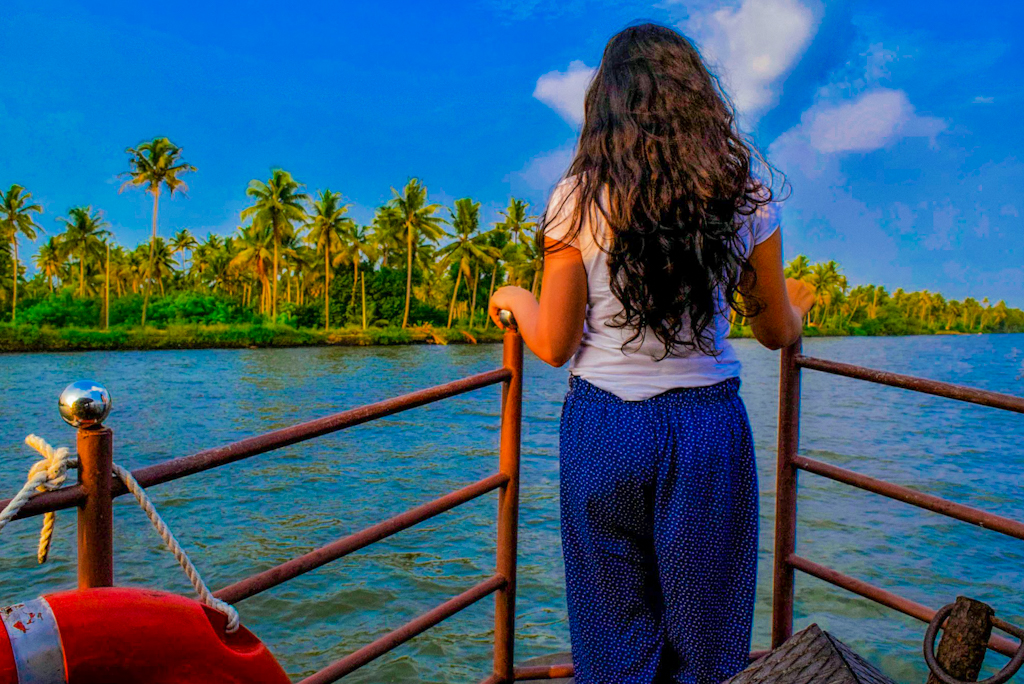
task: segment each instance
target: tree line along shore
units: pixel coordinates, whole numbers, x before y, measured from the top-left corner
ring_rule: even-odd
[[[16,184],[0,194],[0,351],[291,346],[329,344],[350,345],[497,341],[501,335],[486,316],[486,301],[496,287],[513,283],[539,293],[543,262],[536,235],[539,223],[526,202],[512,197],[498,222],[482,225],[479,203],[465,197],[446,207],[430,201],[427,188],[414,177],[363,226],[351,218],[340,193],[326,189],[311,193],[286,171],[274,168],[268,180],[251,180],[246,192],[251,204],[240,213],[238,230],[227,238],[212,233],[201,240],[184,226],[159,234],[160,199],[188,189],[183,176],[196,170],[168,138],[157,138],[128,149],[122,191],[141,189],[152,198],[152,227],[149,240],[132,248],[118,244],[100,207],[74,206],[55,219],[56,230],[43,228],[44,208],[34,202],[30,191]],[[787,275],[813,284],[818,297],[806,320],[806,335],[893,335],[1024,331],[1024,311],[984,299],[953,300],[928,291],[908,292],[871,285],[850,286],[836,261],[814,264],[801,255],[787,265]],[[41,240],[33,260],[35,272],[29,279],[18,242]],[[733,318],[733,335],[750,336],[743,318]]]

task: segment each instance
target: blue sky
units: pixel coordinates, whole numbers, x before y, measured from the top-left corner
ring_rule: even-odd
[[[0,30],[0,61],[6,81],[0,92],[0,186],[24,184],[46,208],[40,223],[50,232],[71,205],[90,204],[103,210],[120,241],[131,246],[148,234],[151,200],[137,189],[118,194],[128,147],[153,136],[169,136],[200,171],[187,177],[190,192],[161,204],[160,232],[230,233],[237,225],[248,181],[283,166],[312,191],[327,187],[342,192],[362,221],[412,175],[424,180],[436,202],[469,196],[481,201],[490,220],[513,193],[540,206],[569,159],[581,112],[582,92],[609,36],[639,18],[673,25],[695,39],[723,77],[741,112],[744,127],[792,183],[792,195],[783,208],[786,254],[839,260],[851,282],[930,290],[1024,306],[1024,129],[1019,112],[1024,108],[1024,2],[983,3],[780,0],[621,2],[489,0],[475,2],[301,3],[294,8],[263,2],[95,3],[5,0]]]

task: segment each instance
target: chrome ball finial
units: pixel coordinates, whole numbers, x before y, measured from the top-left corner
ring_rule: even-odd
[[[67,386],[60,395],[58,405],[60,414],[63,420],[74,427],[90,427],[100,425],[110,412],[112,405],[109,393],[102,385],[90,380],[81,380]]]
[[[516,331],[517,329],[517,323],[513,314],[510,310],[500,309],[498,315],[499,320],[505,329]]]

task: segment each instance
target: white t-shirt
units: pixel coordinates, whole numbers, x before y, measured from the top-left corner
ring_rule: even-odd
[[[601,217],[596,218],[602,224],[596,232],[587,220],[577,237],[570,241],[567,236],[572,231],[573,199],[565,200],[575,186],[574,179],[566,179],[556,187],[549,205],[545,235],[579,249],[587,273],[588,297],[585,325],[581,345],[571,361],[569,372],[626,401],[644,400],[675,388],[707,386],[738,376],[740,372],[740,363],[728,339],[730,327],[724,295],[720,295],[720,313],[713,324],[718,355],[712,356],[685,349],[662,359],[664,346],[650,329],[638,349],[636,340],[623,351],[623,345],[632,335],[632,330],[608,325],[622,310],[622,305],[611,291],[607,254],[596,241],[595,234],[609,240],[607,225]],[[747,222],[740,235],[750,251],[779,229],[778,205],[771,204],[761,208]]]

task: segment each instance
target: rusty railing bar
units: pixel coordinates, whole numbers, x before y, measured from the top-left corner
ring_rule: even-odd
[[[899,595],[794,554],[787,557],[787,562],[794,568],[812,576],[917,619],[929,623],[937,611]],[[1017,644],[1010,640],[999,636],[991,636],[988,645],[990,649],[1007,656],[1012,656],[1017,648]]]
[[[499,575],[495,575],[411,621],[310,676],[302,680],[298,684],[328,684],[341,678],[406,642],[458,612],[505,586],[507,579]]]
[[[902,486],[806,457],[794,457],[793,464],[802,470],[937,513],[1020,539],[1024,540],[1024,523]]]
[[[1024,414],[1024,397],[978,389],[960,385],[889,372],[823,359],[798,354],[794,359],[797,366],[809,369],[914,391]]]
[[[573,663],[567,663],[565,664],[526,666],[516,667],[514,670],[514,681],[531,680],[540,680],[566,678],[572,677],[574,673]]]
[[[792,636],[795,595],[795,582],[793,570],[784,560],[796,551],[797,529],[798,469],[792,464],[798,453],[799,443],[801,384],[801,369],[795,362],[801,351],[801,339],[781,351],[780,364],[776,478],[776,509],[773,566],[773,581],[771,631],[771,647],[776,648]]]
[[[479,497],[506,484],[509,478],[505,473],[497,473],[484,479],[402,513],[264,571],[251,576],[218,590],[214,595],[220,599],[233,604],[260,593],[331,562]]]
[[[78,509],[76,530],[77,536],[77,554],[78,588],[83,589],[114,586],[113,543],[113,516],[111,495],[113,452],[113,433],[108,427],[95,428],[80,427],[77,431],[77,452],[79,460],[78,477],[79,485],[86,494],[83,503]]]
[[[35,494],[18,513],[14,519],[22,519],[76,507],[81,505],[86,501],[87,495],[81,484],[76,484],[55,491]],[[5,508],[11,499],[0,500],[0,509]],[[118,482],[112,478],[111,489],[113,490]],[[120,494],[112,492],[112,497]]]
[[[496,574],[507,578],[508,582],[495,595],[494,626],[493,673],[505,684],[512,684],[514,677],[515,612],[517,565],[522,406],[523,347],[522,337],[516,332],[507,332],[503,340],[503,366],[513,372],[503,387],[501,409],[501,430],[499,460],[500,472],[508,475],[508,482],[499,490],[496,537]]]
[[[501,368],[360,407],[241,440],[228,445],[173,459],[132,471],[133,475],[142,487],[151,487],[274,450],[410,409],[508,380],[512,374],[511,369]],[[16,516],[19,519],[78,506],[85,500],[85,493],[79,484],[53,492],[42,493],[32,498]],[[111,485],[112,495],[116,497],[128,493],[123,484],[115,478]],[[0,509],[7,505],[8,500],[0,501]]]

